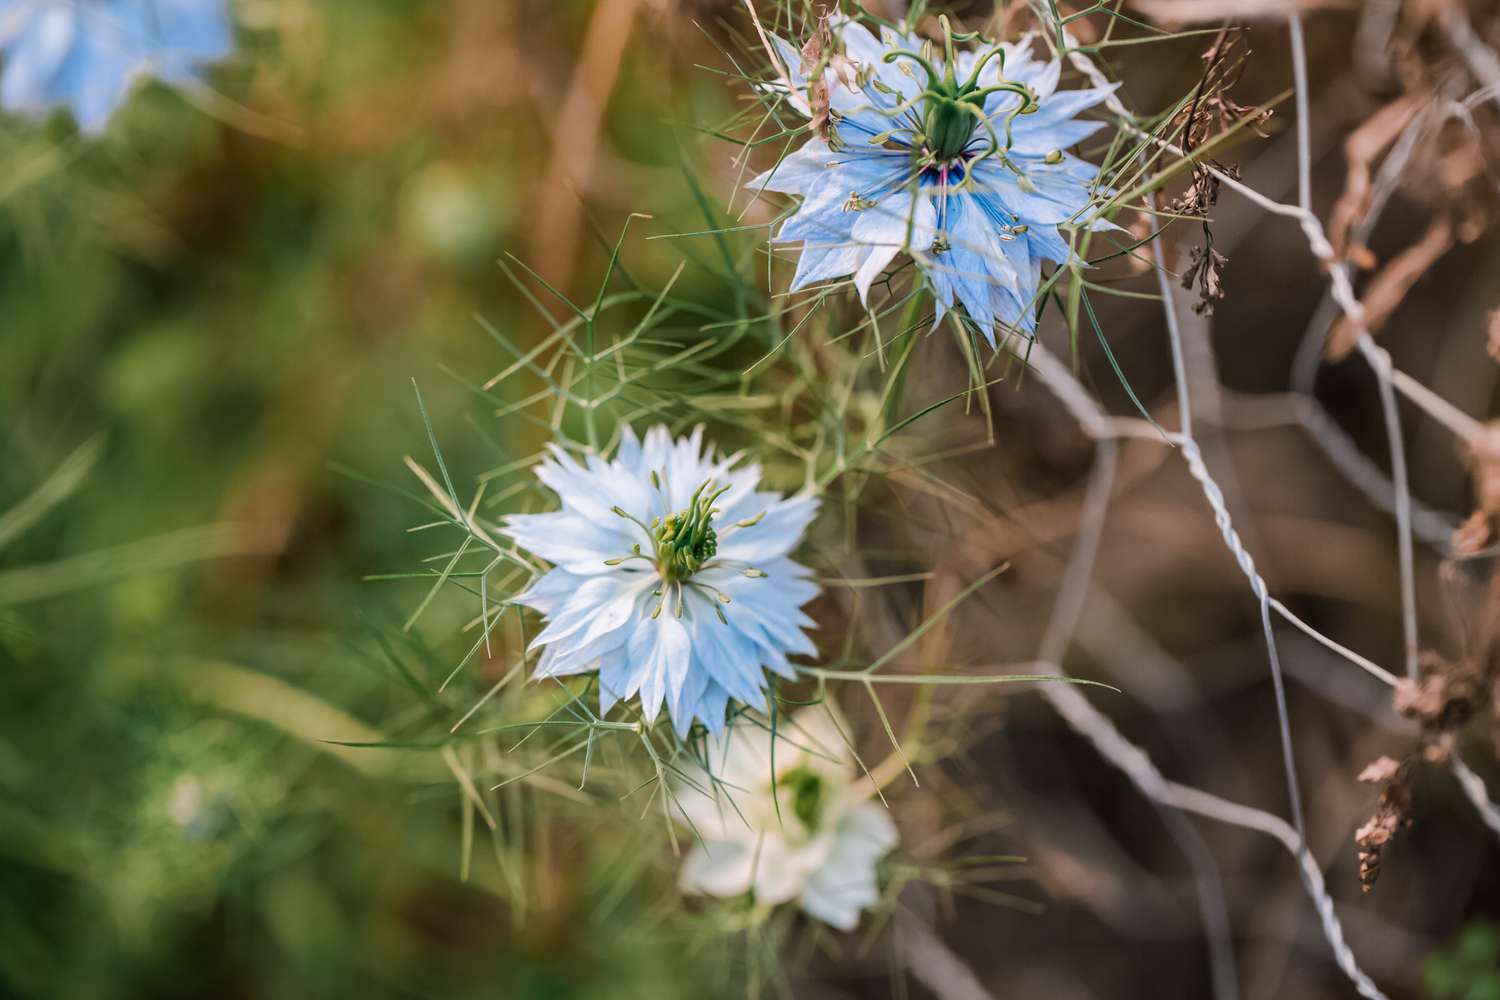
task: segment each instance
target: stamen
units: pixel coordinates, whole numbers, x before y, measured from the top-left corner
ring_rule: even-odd
[[[929,89],[940,92],[943,90],[942,77],[933,66],[931,60],[930,43],[924,43],[924,54],[919,54],[903,49],[895,50],[887,53],[882,57],[884,62],[896,64],[899,71],[915,80],[915,76],[909,64],[897,60],[908,60],[917,64],[927,75],[927,84]]]
[[[710,584],[705,583],[700,580],[692,580],[686,582],[691,586],[699,590],[705,591],[713,595],[720,604],[727,605],[732,603],[730,596],[718,588]]]
[[[649,535],[651,534],[655,521],[650,527],[644,523],[638,518],[618,506],[611,506],[611,512],[634,523]]]

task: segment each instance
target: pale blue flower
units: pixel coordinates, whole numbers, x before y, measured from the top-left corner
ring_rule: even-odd
[[[504,533],[554,567],[515,601],[541,613],[547,621],[531,648],[543,648],[533,677],[555,677],[598,671],[602,714],[618,701],[637,696],[648,721],[666,704],[677,733],[685,736],[696,719],[715,732],[722,730],[730,700],[765,709],[766,669],[788,678],[796,675],[788,657],[817,652],[803,630],[815,624],[799,609],[819,592],[807,569],[789,558],[818,508],[814,498],[757,491],[760,467],[704,450],[701,427],[675,442],[665,427],[657,425],[640,440],[627,426],[613,460],[588,455],[582,465],[557,445],[537,469],[537,477],[559,497],[561,509],[548,513],[513,515],[505,520]]]
[[[225,0],[0,0],[0,109],[40,119],[57,106],[69,107],[82,132],[99,133],[138,79],[149,75],[179,86],[194,82],[205,65],[227,55],[232,48],[232,31]]]
[[[956,49],[944,18],[945,53],[912,36],[884,27],[879,38],[853,20],[834,22],[843,51],[822,55],[829,119],[822,131],[749,186],[801,196],[801,203],[775,236],[778,241],[803,244],[791,290],[852,274],[862,300],[867,302],[870,286],[902,251],[915,259],[935,297],[937,320],[959,302],[993,347],[996,325],[1033,332],[1042,263],[1068,261],[1072,251],[1062,227],[1109,229],[1109,224],[1089,217],[1098,169],[1066,151],[1105,125],[1074,117],[1108,98],[1112,87],[1058,91],[1060,63],[1031,58],[1031,39],[992,46],[981,53]],[[800,52],[782,38],[772,38],[789,80],[769,86],[803,117],[811,117],[808,75]]]

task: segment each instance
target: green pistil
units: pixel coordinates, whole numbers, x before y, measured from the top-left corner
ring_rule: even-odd
[[[1009,124],[1015,114],[1029,114],[1038,110],[1035,95],[1024,84],[1004,82],[981,88],[979,84],[980,69],[998,53],[1003,73],[1003,50],[997,45],[979,61],[967,80],[960,83],[955,76],[956,59],[953,42],[977,39],[977,34],[955,35],[945,15],[939,19],[943,29],[945,62],[940,73],[927,55],[903,50],[889,52],[883,57],[886,62],[901,60],[898,67],[915,78],[914,65],[926,75],[926,86],[923,94],[922,133],[916,146],[924,147],[936,163],[946,163],[959,157],[972,141],[977,123],[983,123],[992,132],[984,116],[984,100],[991,94],[1002,91],[1018,94],[1022,104],[1007,118],[1005,149],[1010,145]],[[999,149],[998,136],[993,141],[994,150]]]
[[[686,589],[692,588],[709,597],[719,621],[728,623],[723,607],[732,603],[731,597],[719,588],[693,578],[718,551],[718,534],[711,521],[721,512],[712,505],[731,488],[727,486],[714,490],[712,481],[706,481],[695,491],[686,508],[665,517],[654,517],[648,525],[618,506],[611,508],[613,513],[634,523],[647,533],[652,547],[651,555],[644,554],[640,544],[633,545],[628,555],[603,560],[606,566],[617,567],[633,560],[648,561],[655,569],[662,583],[651,595],[661,599],[649,616],[655,621],[669,605],[676,618],[684,617]],[[729,530],[752,528],[766,516],[766,510],[752,517],[735,522]],[[746,578],[764,579],[768,574],[753,567],[744,567],[739,570]],[[653,472],[652,483],[659,492],[662,488],[660,478]]]
[[[952,160],[962,153],[973,135],[975,120],[971,112],[964,109],[962,99],[933,93],[926,101],[923,124],[927,147],[940,162]]]
[[[810,833],[816,832],[824,810],[824,781],[819,775],[804,767],[799,767],[785,773],[777,783],[790,792],[792,811]]]
[[[655,543],[658,571],[667,583],[680,583],[689,579],[717,552],[717,534],[710,521],[717,512],[712,504],[730,488],[726,486],[707,494],[710,483],[705,482],[694,494],[686,509],[652,521],[650,528]]]

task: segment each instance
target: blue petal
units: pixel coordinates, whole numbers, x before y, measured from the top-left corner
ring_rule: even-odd
[[[4,72],[0,79],[0,102],[10,110],[34,114],[43,113],[55,100],[49,89],[74,40],[77,31],[76,13],[70,6],[45,6],[32,15],[4,45],[5,57]]]
[[[872,282],[906,246],[908,237],[930,229],[936,217],[928,191],[919,189],[915,192],[901,191],[861,213],[851,232],[851,238],[857,243],[868,248],[869,252],[856,274],[856,284],[862,302],[867,302],[869,288]]]
[[[232,50],[232,28],[223,0],[154,0],[153,22],[158,33],[157,50],[161,77],[173,82],[184,83],[195,77],[203,64],[227,56]]]
[[[819,501],[812,497],[801,496],[776,503],[764,509],[765,513],[760,521],[748,527],[726,531],[719,544],[718,558],[722,560],[739,560],[754,566],[760,561],[767,561],[786,555],[795,547],[818,511]]]
[[[1011,153],[1018,156],[1043,156],[1055,150],[1063,150],[1078,144],[1104,127],[1106,123],[1094,121],[1076,121],[1049,125],[1044,129],[1013,129]]]
[[[813,137],[796,151],[785,157],[776,165],[748,182],[746,186],[753,191],[767,190],[791,194],[805,195],[815,186],[825,179],[831,164],[839,158],[821,138]]]
[[[654,720],[663,703],[673,698],[684,682],[691,660],[691,646],[686,628],[673,614],[665,612],[655,619],[647,621],[630,636],[627,649],[633,667],[625,693],[627,697],[639,692],[642,712],[648,722]]]

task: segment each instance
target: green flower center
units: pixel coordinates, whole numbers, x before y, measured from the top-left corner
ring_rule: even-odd
[[[711,521],[718,512],[713,503],[728,490],[728,485],[709,494],[710,483],[705,482],[694,494],[687,508],[662,518],[653,519],[649,528],[655,544],[656,565],[663,580],[668,583],[680,583],[689,579],[717,552],[717,534]]]
[[[944,34],[945,60],[941,72],[932,64],[930,45],[924,45],[922,54],[902,49],[886,53],[884,61],[908,60],[926,75],[926,85],[922,95],[921,133],[913,149],[920,148],[937,163],[948,163],[965,154],[978,128],[985,131],[990,142],[989,154],[1009,149],[1011,124],[1016,115],[1034,113],[1038,107],[1036,96],[1025,84],[1004,81],[1003,76],[994,85],[980,86],[981,71],[992,58],[998,58],[1003,75],[1004,49],[996,44],[977,60],[967,79],[961,82],[956,77],[955,41],[971,41],[980,37],[978,33],[955,35],[945,14],[939,18]],[[986,99],[992,94],[1002,91],[1017,94],[1022,100],[1003,122],[1005,136],[1003,142],[984,110]],[[903,63],[902,70],[907,72],[911,68]]]
[[[826,805],[825,798],[826,785],[822,777],[805,767],[799,767],[785,773],[777,783],[789,793],[793,813],[809,832],[816,832]]]
[[[615,567],[638,559],[653,565],[661,582],[652,595],[662,599],[651,614],[652,620],[659,617],[670,599],[673,603],[676,617],[683,618],[686,589],[691,588],[712,598],[714,611],[722,623],[728,621],[722,606],[732,603],[730,596],[721,589],[694,577],[718,552],[718,535],[712,522],[721,511],[712,505],[732,487],[728,485],[715,489],[711,479],[698,487],[685,508],[664,517],[653,517],[649,524],[617,505],[611,508],[614,514],[631,522],[645,532],[652,550],[649,555],[643,552],[641,543],[633,544],[628,554],[603,560],[606,566]],[[763,580],[768,574],[739,560],[730,560],[744,577]],[[751,528],[762,520],[768,512],[764,510],[754,516],[734,523],[729,530]],[[663,488],[660,475],[652,472],[652,485],[660,492]]]

